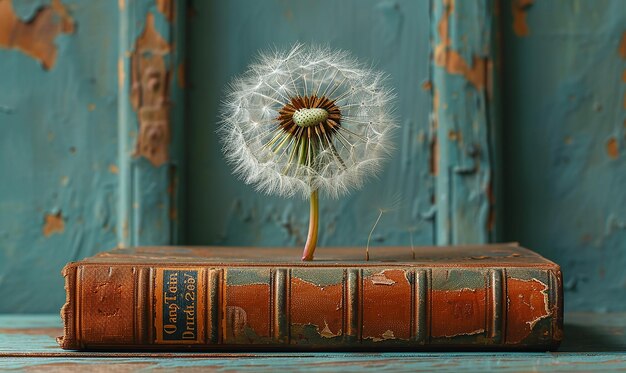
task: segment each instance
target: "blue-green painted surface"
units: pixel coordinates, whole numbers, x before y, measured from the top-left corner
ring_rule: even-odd
[[[504,150],[505,204],[505,238],[534,249],[562,265],[564,271],[565,301],[567,310],[626,310],[626,80],[626,56],[620,56],[620,42],[626,49],[626,2],[620,0],[604,1],[589,0],[585,1],[536,1],[527,11],[528,36],[518,36],[513,30],[512,12],[508,2],[504,8],[505,76],[504,82],[505,118],[503,146]]]
[[[54,64],[48,69],[21,49],[0,47],[0,188],[0,299],[0,312],[57,312],[64,300],[63,280],[59,272],[67,262],[80,259],[125,243],[148,244],[170,244],[175,238],[175,222],[169,211],[176,206],[177,190],[170,192],[170,185],[181,185],[170,170],[179,164],[181,130],[173,126],[172,155],[166,164],[156,167],[134,155],[138,126],[135,113],[129,101],[130,79],[128,60],[136,39],[144,29],[147,14],[154,15],[156,28],[163,38],[174,45],[167,59],[171,61],[170,102],[172,123],[180,123],[183,108],[176,70],[184,44],[180,33],[173,31],[175,22],[167,20],[152,0],[110,1],[106,0],[80,1],[64,0],[60,2],[13,0],[11,4],[20,21],[27,25],[42,21],[38,18],[45,9],[64,8],[74,24],[73,32],[59,34],[53,41],[57,49]],[[44,43],[44,36],[62,19],[58,12],[52,18],[52,27],[43,27],[44,33],[35,36],[34,43]],[[176,20],[185,14],[179,11]],[[139,217],[130,221],[128,215]],[[125,67],[120,74],[120,64]]]
[[[431,198],[434,186],[430,170],[430,131],[429,114],[431,102],[431,92],[421,86],[429,80],[430,20],[429,2],[405,0],[301,1],[271,1],[239,0],[214,2],[193,1],[193,15],[189,23],[189,45],[187,53],[190,63],[188,99],[189,137],[187,156],[189,162],[187,204],[187,243],[194,244],[258,245],[294,245],[294,255],[298,255],[306,238],[308,223],[308,202],[300,199],[281,199],[260,194],[231,175],[231,170],[224,160],[215,131],[219,106],[225,86],[234,76],[243,72],[259,50],[273,46],[286,48],[296,41],[327,44],[334,48],[347,49],[364,62],[369,63],[390,75],[390,84],[398,94],[397,113],[401,127],[396,135],[397,149],[378,179],[370,182],[362,189],[341,200],[321,200],[319,245],[365,245],[380,208],[387,209],[372,236],[371,246],[399,244],[420,244],[434,244],[434,224]]]
[[[205,352],[201,353],[135,352],[120,352],[116,358],[109,352],[86,352],[64,351],[56,346],[54,335],[61,332],[60,321],[57,315],[0,315],[0,369],[34,370],[55,369],[61,371],[95,371],[140,370],[179,371],[186,368],[220,371],[317,371],[321,372],[402,371],[434,371],[441,372],[480,371],[527,372],[622,371],[626,369],[626,313],[604,314],[575,313],[566,315],[566,333],[564,342],[559,352],[469,352],[340,353],[308,352],[235,353]]]
[[[492,86],[491,99],[460,74],[435,63],[434,52],[441,39],[439,26],[446,9],[443,1],[376,0],[346,1],[193,1],[188,12],[183,1],[176,1],[176,23],[164,19],[153,0],[91,1],[62,0],[76,26],[73,33],[56,36],[57,53],[54,66],[48,70],[19,50],[0,48],[0,300],[0,312],[56,312],[63,301],[63,282],[58,272],[65,263],[123,243],[166,243],[262,245],[292,245],[297,256],[306,234],[308,214],[306,201],[264,197],[234,178],[223,159],[214,131],[221,92],[230,78],[244,70],[259,48],[287,46],[296,41],[324,43],[347,50],[389,74],[398,95],[397,111],[401,126],[397,136],[397,150],[379,179],[344,200],[321,202],[320,245],[364,245],[381,207],[385,211],[373,235],[372,246],[468,242],[497,238],[498,222],[503,222],[505,240],[516,240],[563,265],[568,310],[626,310],[626,192],[626,162],[624,57],[619,56],[626,25],[626,2],[620,0],[538,1],[521,9],[529,34],[521,37],[514,32],[513,1],[502,1],[499,14],[494,1],[456,2],[448,23],[450,47],[468,61],[475,57],[493,59],[492,79],[501,78],[503,92]],[[173,122],[170,161],[158,168],[133,155],[138,123],[130,101],[129,53],[145,26],[146,14],[153,13],[157,30],[172,44],[170,98]],[[13,0],[15,12],[23,22],[30,21],[50,0]],[[490,151],[479,153],[480,168],[476,174],[458,173],[475,165],[465,146],[473,142]],[[485,189],[488,177],[495,183],[495,232],[485,230],[493,203]],[[188,105],[183,106],[178,70],[183,61],[189,67],[186,88]],[[498,21],[504,46],[500,65],[492,26]],[[186,60],[181,59],[185,26],[189,34]],[[504,112],[501,141],[497,125],[499,108]],[[46,215],[53,217],[52,232],[45,236]],[[437,91],[439,100],[436,116],[431,115]],[[452,190],[452,198],[443,203],[440,197]],[[498,185],[498,171],[504,175],[504,188]],[[125,71],[118,86],[120,59]],[[439,158],[434,157],[433,143],[438,144]],[[176,228],[185,219],[182,235]],[[179,204],[184,194],[186,212]],[[433,158],[438,174],[432,171]]]
[[[117,161],[117,133],[116,118],[117,98],[116,59],[117,33],[105,30],[116,30],[117,3],[108,1],[66,1],[65,5],[75,22],[75,33],[56,36],[57,55],[54,66],[46,72],[39,62],[17,50],[0,48],[0,172],[0,291],[0,312],[55,311],[64,300],[63,281],[59,272],[65,263],[112,247],[116,244],[117,202],[117,175],[109,170]],[[15,1],[17,13],[25,22],[35,16],[36,10],[50,2]],[[45,216],[60,214],[64,229],[44,236]]]

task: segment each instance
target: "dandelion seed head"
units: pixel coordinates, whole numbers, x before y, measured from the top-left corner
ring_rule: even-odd
[[[326,47],[297,44],[285,51],[271,51],[260,55],[243,75],[233,80],[223,103],[219,131],[226,159],[233,166],[233,170],[244,182],[255,185],[258,190],[271,194],[308,197],[312,191],[317,190],[330,197],[338,197],[361,187],[366,179],[378,173],[392,149],[391,137],[396,126],[392,108],[393,92],[385,86],[385,75],[362,65],[345,51],[332,50]]]

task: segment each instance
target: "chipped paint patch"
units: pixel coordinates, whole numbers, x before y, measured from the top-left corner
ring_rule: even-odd
[[[328,324],[326,320],[324,320],[324,323],[325,327],[319,333],[321,337],[326,338],[333,338],[338,336],[341,335],[341,330],[340,328],[337,334],[336,334],[331,331]]]
[[[12,6],[12,0],[0,1],[0,48],[16,49],[40,62],[45,70],[53,68],[56,61],[57,49],[54,40],[60,34],[72,34],[75,30],[75,23],[64,5],[58,0],[53,0],[51,4],[40,8],[29,21],[22,21],[16,14]]]
[[[525,37],[529,35],[530,31],[527,22],[527,13],[529,9],[533,4],[535,0],[513,0],[511,7],[513,18],[512,28],[515,34],[520,37]]]
[[[381,336],[381,338],[371,338],[373,342],[378,342],[387,340],[391,340],[396,339],[396,338],[393,331],[391,330],[386,330]]]
[[[607,141],[606,145],[606,149],[607,153],[611,159],[617,159],[619,156],[619,145],[617,140],[615,137],[612,137]]]
[[[118,58],[118,70],[117,68],[118,75],[118,86],[120,89],[124,87],[125,77],[125,73],[124,62],[122,58]]]
[[[363,285],[362,338],[366,340],[381,341],[392,335],[394,339],[401,339],[406,340],[410,338],[411,310],[410,304],[403,302],[398,303],[398,299],[409,299],[411,295],[411,285],[407,278],[407,271],[401,269],[385,270],[384,273],[374,271],[369,275],[364,270]]]
[[[294,276],[291,281],[291,303],[290,310],[292,327],[302,325],[310,325],[314,327],[317,334],[323,338],[333,338],[342,335],[343,311],[343,283],[341,282],[326,285],[316,284]],[[291,337],[296,341],[306,338],[304,334],[301,335],[297,334]],[[318,311],[313,314],[309,312],[313,308]],[[341,271],[329,271],[329,273],[336,272],[343,272]]]
[[[169,158],[170,126],[168,95],[169,91],[169,72],[166,66],[166,56],[170,54],[171,47],[156,29],[154,16],[152,13],[148,13],[144,30],[136,41],[131,57],[131,102],[137,114],[139,125],[139,136],[136,143],[135,156],[142,156],[149,160],[156,168],[167,162]]]
[[[174,18],[174,7],[173,0],[156,0],[157,10],[170,22],[172,22]]]
[[[389,286],[395,284],[396,282],[392,279],[385,276],[385,271],[381,271],[381,272],[375,274],[370,277],[369,278],[372,284],[377,285],[385,285]]]
[[[469,65],[459,53],[451,48],[451,41],[449,35],[449,19],[454,10],[454,1],[450,0],[444,0],[445,11],[438,26],[438,31],[441,42],[435,47],[434,56],[435,65],[443,67],[449,74],[462,75],[468,81],[478,89],[484,89],[486,82],[486,77],[488,60],[477,56],[473,56],[471,66]]]
[[[619,53],[622,59],[626,59],[626,32],[623,32],[619,47]]]
[[[45,214],[44,218],[43,233],[44,237],[48,237],[53,234],[59,234],[64,232],[65,224],[61,211],[55,213]]]
[[[506,328],[506,344],[522,342],[528,336],[539,321],[550,316],[548,293],[548,285],[534,278],[529,280],[508,277],[507,282],[507,304],[508,322]]]

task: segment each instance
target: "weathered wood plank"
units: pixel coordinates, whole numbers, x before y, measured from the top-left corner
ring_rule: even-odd
[[[60,333],[60,318],[56,315],[0,315],[0,369],[37,369],[52,368],[68,370],[109,370],[156,369],[173,370],[182,368],[239,370],[251,371],[284,369],[288,371],[307,370],[320,370],[361,371],[365,369],[384,369],[388,371],[426,370],[453,371],[470,370],[474,371],[489,370],[496,366],[503,371],[602,371],[626,369],[626,314],[620,313],[607,314],[571,313],[566,315],[565,339],[560,352],[544,353],[512,353],[500,352],[478,353],[441,352],[421,353],[243,353],[181,353],[123,352],[119,353],[101,352],[76,352],[60,350],[53,338]]]
[[[179,238],[179,219],[183,141],[182,123],[184,107],[183,98],[184,76],[183,55],[184,47],[184,2],[178,1],[130,0],[119,2],[118,82],[119,193],[118,209],[118,241],[121,246],[164,244],[174,244]]]
[[[499,61],[496,42],[497,22],[497,0],[471,1],[433,0],[431,32],[433,47],[433,95],[432,122],[434,137],[432,145],[432,169],[436,177],[436,208],[437,244],[443,245],[488,242],[496,239],[496,192],[500,187],[497,182],[496,149],[499,126],[497,79],[496,71]]]

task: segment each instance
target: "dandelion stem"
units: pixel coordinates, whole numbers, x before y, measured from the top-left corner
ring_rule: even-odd
[[[314,252],[316,248],[317,244],[318,231],[319,225],[319,207],[318,190],[314,190],[311,194],[310,199],[310,214],[309,229],[308,234],[303,253],[302,261],[309,261],[313,260]]]

